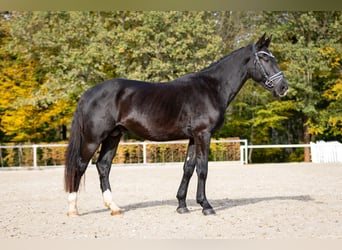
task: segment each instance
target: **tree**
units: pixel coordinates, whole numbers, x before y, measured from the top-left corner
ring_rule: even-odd
[[[342,140],[341,73],[341,19],[341,12],[261,12],[257,11],[239,12],[232,11],[202,12],[157,11],[143,12],[116,11],[106,12],[45,12],[7,12],[0,26],[0,61],[1,95],[7,98],[0,100],[1,130],[6,133],[5,140],[59,140],[65,137],[65,129],[69,124],[80,95],[87,89],[101,81],[116,77],[128,78],[159,82],[167,81],[193,71],[199,70],[225,54],[253,42],[265,31],[273,35],[271,49],[287,79],[290,86],[290,91],[287,97],[277,100],[261,87],[249,81],[227,109],[225,126],[214,136],[219,137],[237,136],[248,139],[253,144],[294,143],[306,143],[320,139],[329,140]],[[19,123],[22,118],[35,121],[29,126],[24,122]],[[253,157],[256,162],[260,156],[253,153]],[[13,92],[9,96],[8,88]]]
[[[221,50],[222,46],[222,41],[220,37],[216,35],[216,26],[214,17],[212,13],[202,12],[183,12],[175,11],[167,12],[154,11],[148,12],[129,13],[123,17],[123,23],[130,22],[129,27],[128,24],[119,26],[118,38],[120,41],[116,48],[117,53],[113,57],[116,70],[116,75],[134,79],[138,79],[158,82],[167,81],[191,72],[196,71],[206,66],[211,62],[222,56]]]
[[[341,71],[341,36],[335,34],[341,34],[341,12],[252,12],[250,16],[238,19],[244,24],[239,23],[240,33],[245,35],[235,37],[232,43],[238,45],[237,41],[251,42],[266,31],[273,34],[271,50],[276,57],[281,70],[284,72],[290,86],[290,91],[287,97],[276,101],[270,94],[265,94],[261,88],[256,88],[248,82],[228,109],[227,114],[227,121],[224,130],[232,136],[237,135],[249,139],[250,143],[257,144],[280,143],[308,143],[317,139],[336,139],[341,138],[340,134],[341,108],[339,98]],[[309,151],[306,150],[306,160],[309,160]],[[227,14],[229,19],[227,23],[231,20],[232,12]]]
[[[0,78],[3,73],[3,68],[7,66],[6,63],[8,59],[8,55],[4,49],[4,45],[7,41],[9,36],[8,27],[8,25],[5,18],[6,12],[0,12]],[[8,101],[4,98],[0,98],[0,125],[2,120],[1,118],[3,113],[7,107],[3,102],[7,102]],[[3,141],[5,136],[2,130],[0,128],[0,142]],[[2,83],[0,80],[0,92],[2,88]]]
[[[39,116],[37,116],[39,112],[34,104],[34,93],[37,88],[37,83],[34,78],[33,74],[34,70],[34,63],[25,64],[14,61],[14,62],[1,70],[0,79],[1,85],[0,94],[2,98],[0,109],[3,110],[1,118],[1,128],[5,133],[8,136],[14,141],[32,141],[33,138],[37,137],[37,133]]]
[[[70,123],[72,114],[80,96],[85,90],[101,81],[115,77],[120,77],[154,81],[167,81],[187,73],[201,69],[221,56],[222,40],[216,33],[216,23],[212,12],[125,12],[121,11],[109,12],[55,12],[46,11],[42,12],[13,12],[10,18],[10,31],[11,39],[6,47],[12,55],[26,62],[37,62],[33,73],[39,88],[34,92],[33,109],[41,111],[40,123],[34,123],[43,131],[51,133],[51,126],[56,131]],[[22,102],[30,102],[27,98]],[[20,124],[11,124],[15,126]]]
[[[327,82],[327,87],[322,95],[326,102],[326,109],[322,111],[319,126],[320,127],[324,128],[324,133],[330,136],[339,140],[342,140],[342,72],[341,68],[342,62],[342,48],[338,49],[331,47],[326,47],[320,50],[322,54],[327,57],[328,66],[331,70],[327,72],[325,77]]]
[[[330,112],[326,109],[329,102],[322,94],[329,86],[329,82],[326,77],[326,73],[332,71],[332,65],[327,64],[327,59],[323,52],[327,48],[335,48],[338,54],[341,52],[341,36],[336,36],[336,34],[341,34],[341,12],[290,12],[288,13],[283,13],[276,28],[279,32],[277,37],[278,41],[277,47],[279,51],[283,56],[286,74],[293,90],[289,94],[288,98],[294,101],[301,122],[303,127],[302,141],[307,144],[318,135],[323,135],[327,130],[325,118],[321,112]],[[306,147],[305,156],[306,161],[310,161],[309,149]],[[340,64],[340,60],[336,63]]]

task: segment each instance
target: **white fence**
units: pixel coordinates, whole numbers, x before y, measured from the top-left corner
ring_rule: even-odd
[[[310,144],[311,150],[311,156],[312,162],[317,163],[335,163],[337,162],[342,163],[342,144],[336,141],[328,142],[323,141],[319,141],[315,143],[311,142]]]
[[[248,164],[248,149],[258,149],[277,148],[299,148],[310,147],[310,144],[279,144],[277,145],[249,145],[246,147],[242,147],[242,145],[240,149],[241,159],[242,157],[241,161],[245,164]]]
[[[139,142],[124,142],[119,144],[122,145],[142,145],[143,149],[143,164],[147,164],[147,146],[150,145],[163,145],[178,144],[182,144],[186,145],[190,142],[183,140],[181,141],[177,140],[179,141],[175,141],[155,142],[145,142],[147,141]],[[246,148],[248,143],[246,139],[237,139],[235,140],[230,139],[226,140],[211,140],[211,144],[220,143],[242,143],[244,144],[239,147],[243,147]]]
[[[58,154],[58,159],[64,158],[65,150],[68,144],[36,144],[34,145],[14,145],[0,146],[0,167],[7,166],[32,167],[37,168],[38,166],[55,165],[63,165],[63,162],[52,159]],[[165,157],[165,159],[170,159],[171,162],[177,158],[172,156],[175,153],[169,151],[166,145],[183,145],[181,152],[178,152],[184,162],[186,150],[185,152],[188,141],[177,141],[155,142],[143,141],[145,142],[120,142],[120,146],[138,146],[135,158],[138,158],[138,161],[133,163],[139,163],[146,164],[151,162],[151,151],[158,146],[164,145],[163,151],[162,153],[166,154],[166,152],[171,155],[171,157]],[[227,144],[237,144],[237,150],[241,147],[247,147],[247,140],[233,139],[229,139],[225,140],[211,140],[211,145],[218,144],[229,146]],[[42,161],[39,156],[43,154],[48,155],[47,160]],[[51,148],[60,148],[60,150],[56,151],[51,150]],[[90,164],[94,164],[93,159]],[[12,150],[11,154],[7,153]],[[118,154],[116,158],[120,157]],[[160,148],[157,150],[161,151]],[[180,158],[178,157],[176,161]]]
[[[212,140],[210,144],[225,144],[240,143],[240,157],[238,160],[242,164],[248,164],[248,149],[286,148],[297,148],[310,147],[311,153],[311,160],[315,163],[329,163],[338,162],[342,163],[342,144],[338,142],[328,142],[320,141],[316,143],[311,142],[310,144],[297,144],[275,145],[249,145],[246,139],[238,139],[234,140]],[[47,163],[46,159],[45,162],[38,159],[38,155],[42,154],[41,150],[46,149],[57,148],[61,148],[58,153],[60,158],[64,157],[65,148],[67,147],[67,144],[36,144],[34,145],[16,145],[0,146],[0,167],[7,166],[32,166],[36,169],[38,166],[55,165],[63,165],[63,163]],[[184,149],[189,141],[178,141],[156,142],[149,142],[146,141],[142,142],[121,142],[120,146],[140,146],[140,160],[138,163],[146,164],[150,162],[148,159],[149,155],[148,151],[151,151],[151,146],[156,145],[184,145]],[[7,157],[5,151],[16,149],[16,155],[18,164],[15,163],[11,164],[3,164]],[[30,158],[29,163],[23,164],[21,159],[25,156]],[[53,155],[51,155],[49,159],[53,162]],[[185,156],[183,151],[183,161]],[[168,152],[167,148],[163,151]],[[173,152],[169,152],[169,154],[173,154]],[[25,154],[23,151],[26,149]]]
[[[246,164],[248,164],[248,153],[245,152],[249,149],[255,149],[278,148],[301,148],[308,147],[310,148],[311,160],[314,163],[342,163],[342,144],[336,141],[330,142],[319,141],[315,143],[313,141],[309,144],[290,144],[268,145],[249,145],[246,147],[241,146],[240,150],[241,158],[244,157],[241,161]]]

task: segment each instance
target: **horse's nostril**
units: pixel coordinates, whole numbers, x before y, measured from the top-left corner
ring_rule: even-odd
[[[283,97],[287,95],[288,91],[288,87],[286,86],[282,86],[281,89],[280,97]]]
[[[285,92],[286,90],[287,92],[288,88],[286,85],[282,85],[281,87],[281,91]]]

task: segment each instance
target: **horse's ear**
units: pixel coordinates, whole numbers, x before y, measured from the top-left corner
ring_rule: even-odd
[[[257,48],[260,49],[264,46],[265,42],[266,33],[264,33],[262,37],[260,37],[256,44]]]
[[[270,37],[265,41],[264,46],[266,46],[268,48],[270,44],[272,39],[272,35],[270,35]]]

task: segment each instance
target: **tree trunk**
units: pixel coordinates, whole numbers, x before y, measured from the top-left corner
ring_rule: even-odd
[[[63,124],[61,130],[62,138],[60,139],[64,140],[67,140],[67,127],[64,125]]]
[[[310,135],[308,131],[309,131],[309,127],[308,125],[304,125],[304,142],[305,144],[309,144],[310,142]],[[305,162],[309,162],[311,161],[310,152],[310,148],[308,147],[304,147],[304,160]]]

